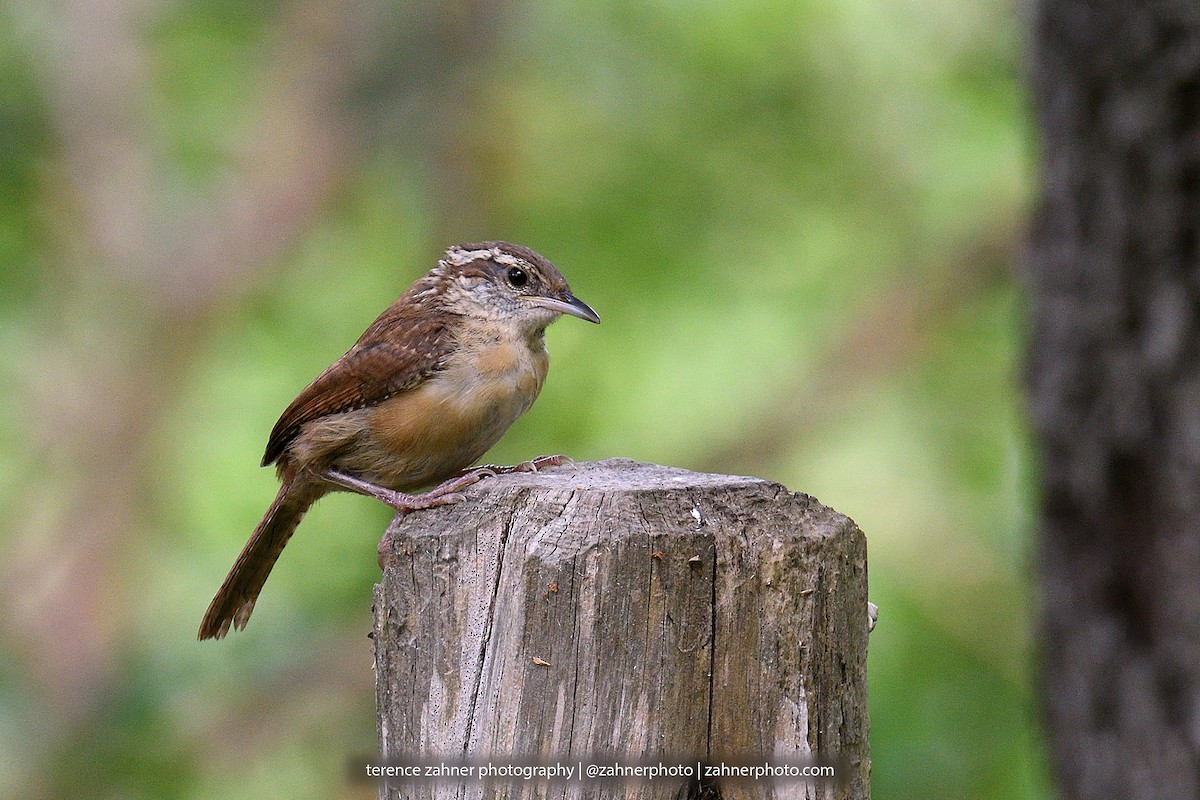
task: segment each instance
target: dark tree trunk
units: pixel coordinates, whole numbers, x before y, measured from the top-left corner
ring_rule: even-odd
[[[1043,709],[1056,780],[1065,798],[1192,798],[1200,796],[1200,357],[1198,239],[1200,232],[1200,4],[1193,2],[1125,2],[1121,0],[1043,0],[1036,9],[1033,80],[1042,148],[1042,197],[1027,262],[1032,301],[1029,381],[1032,411],[1041,452],[1040,621]]]

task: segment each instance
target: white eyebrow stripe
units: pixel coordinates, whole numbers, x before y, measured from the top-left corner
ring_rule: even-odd
[[[463,266],[477,260],[486,259],[493,259],[496,263],[508,266],[529,266],[526,261],[516,256],[497,248],[493,248],[473,250],[464,250],[453,247],[446,251],[446,256],[442,261],[450,266]]]
[[[494,248],[492,257],[497,263],[508,266],[528,266],[527,261],[513,255]]]
[[[463,266],[476,260],[483,258],[487,258],[491,256],[491,250],[462,250],[458,248],[450,248],[446,253],[445,262],[452,266]]]

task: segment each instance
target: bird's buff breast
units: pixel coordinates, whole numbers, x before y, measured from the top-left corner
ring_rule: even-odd
[[[368,409],[371,445],[342,468],[366,480],[407,492],[442,480],[476,462],[532,404],[539,393],[549,364],[544,347],[532,348],[521,342],[491,340],[465,348],[421,385]]]

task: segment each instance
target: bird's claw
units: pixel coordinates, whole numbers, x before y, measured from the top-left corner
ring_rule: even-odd
[[[481,470],[487,470],[492,475],[520,473],[535,473],[542,469],[567,464],[574,466],[575,462],[565,454],[542,456],[513,465],[496,465],[490,464],[475,468],[470,471]]]

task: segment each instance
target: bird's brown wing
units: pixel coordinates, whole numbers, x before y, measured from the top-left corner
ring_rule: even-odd
[[[401,298],[372,324],[348,352],[328,368],[297,396],[275,424],[268,441],[262,462],[263,466],[275,463],[306,422],[328,415],[345,412],[375,404],[415,386],[442,367],[453,342],[444,318]]]

